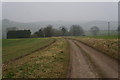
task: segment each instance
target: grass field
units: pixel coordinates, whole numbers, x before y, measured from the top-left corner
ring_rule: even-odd
[[[3,63],[14,59],[18,57],[23,55],[28,54],[36,50],[49,44],[55,40],[52,38],[32,38],[30,39],[3,39],[2,42],[3,42],[2,45],[2,55]]]
[[[66,78],[68,69],[69,57],[69,45],[67,41],[61,38],[58,38],[57,41],[48,47],[44,49],[40,50],[22,58],[10,64],[4,68],[3,69],[3,78]],[[15,55],[14,53],[13,55]],[[5,70],[6,69],[8,70]]]

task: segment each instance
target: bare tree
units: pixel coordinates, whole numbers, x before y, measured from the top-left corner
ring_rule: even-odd
[[[82,27],[78,25],[72,25],[70,28],[70,34],[73,36],[80,36],[84,35],[84,31]]]
[[[91,31],[93,35],[97,35],[99,32],[99,28],[97,26],[93,26],[91,29]]]
[[[62,34],[62,36],[65,36],[67,32],[67,28],[66,30],[65,26],[61,26],[63,27],[60,27]]]
[[[54,32],[53,27],[52,29],[52,25],[49,25],[43,29],[45,37],[52,37]]]

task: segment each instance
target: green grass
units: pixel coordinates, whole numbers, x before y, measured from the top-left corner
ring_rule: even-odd
[[[11,63],[7,66],[3,68],[3,70],[6,69],[8,70],[3,71],[3,78],[66,78],[68,69],[69,61],[69,45],[67,41],[61,38],[58,38],[56,42],[48,47],[46,48],[33,53],[18,60],[14,61],[14,63]]]
[[[18,57],[32,52],[33,51],[34,51],[40,48],[45,46],[46,45],[51,44],[49,43],[53,42],[54,39],[52,38],[47,39],[49,38],[32,38],[30,39],[3,39],[2,42],[2,55],[3,63],[8,61],[11,60],[12,60]]]

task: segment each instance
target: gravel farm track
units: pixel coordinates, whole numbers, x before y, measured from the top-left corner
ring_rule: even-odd
[[[117,60],[114,59],[94,49],[84,44],[79,41],[71,39],[66,39],[69,41],[70,45],[70,64],[68,77],[71,78],[118,78],[118,64]]]

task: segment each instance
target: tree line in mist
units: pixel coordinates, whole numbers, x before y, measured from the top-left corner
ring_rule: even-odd
[[[72,25],[69,29],[64,26],[59,27],[59,29],[53,28],[53,26],[51,25],[49,25],[43,28],[40,28],[39,30],[32,34],[31,35],[31,31],[29,30],[11,30],[7,32],[7,38],[33,38],[46,37],[50,37],[65,36],[85,36],[85,33],[83,28],[79,25]],[[93,26],[91,29],[91,31],[93,35],[97,35],[98,31],[99,33],[99,28],[97,26]]]
[[[71,29],[69,29],[64,26],[59,27],[59,29],[52,28],[54,27],[51,25],[49,25],[43,28],[40,28],[38,31],[31,35],[31,37],[46,37],[59,36],[85,36],[84,29],[79,25],[73,25],[69,28]],[[93,35],[97,35],[98,31],[99,33],[99,28],[95,26],[94,25],[91,29],[91,31]]]

